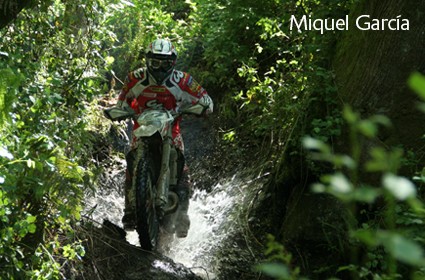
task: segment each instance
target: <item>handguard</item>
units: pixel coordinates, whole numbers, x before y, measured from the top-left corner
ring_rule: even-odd
[[[135,114],[134,112],[130,112],[127,110],[117,107],[114,107],[106,109],[103,112],[106,118],[107,118],[113,121],[118,121],[125,120],[134,116]]]

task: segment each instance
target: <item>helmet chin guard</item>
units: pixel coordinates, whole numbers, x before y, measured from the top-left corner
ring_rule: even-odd
[[[160,70],[153,70],[148,68],[148,73],[152,75],[154,79],[157,84],[157,85],[161,85],[167,78],[169,78],[172,72],[174,67],[169,71],[165,72]]]
[[[176,63],[177,57],[177,52],[171,42],[167,40],[161,39],[157,39],[150,44],[146,50],[146,56],[147,68],[149,72],[153,77],[158,84],[162,84],[164,80],[165,80],[170,76],[174,69]]]

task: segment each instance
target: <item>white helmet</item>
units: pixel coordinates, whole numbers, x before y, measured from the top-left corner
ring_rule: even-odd
[[[173,70],[176,63],[177,57],[177,52],[176,50],[170,41],[162,39],[158,39],[150,43],[146,51],[146,56],[147,68],[149,72],[155,79],[158,84],[162,84],[163,81],[170,76]]]

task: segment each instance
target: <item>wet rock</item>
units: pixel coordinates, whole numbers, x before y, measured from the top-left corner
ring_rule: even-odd
[[[137,246],[132,245],[127,242],[125,238],[125,232],[123,229],[109,221],[104,221],[102,228],[96,227],[89,223],[83,226],[78,230],[80,239],[85,241],[85,248],[87,248],[87,253],[83,260],[83,268],[79,270],[72,278],[77,279],[105,279],[134,280],[138,279],[151,280],[198,280],[202,279],[194,274],[191,270],[156,252],[152,252],[146,251]]]

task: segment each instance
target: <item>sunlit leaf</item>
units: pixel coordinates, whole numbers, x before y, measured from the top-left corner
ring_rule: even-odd
[[[350,156],[346,155],[335,155],[333,159],[333,163],[337,166],[344,166],[350,169],[355,169],[357,165],[357,164]]]
[[[120,2],[128,6],[135,7],[136,7],[132,2],[124,0],[121,0]]]
[[[408,198],[415,197],[416,195],[416,187],[411,181],[404,177],[397,176],[393,174],[389,173],[388,173],[383,176],[383,184],[384,188],[388,190],[390,193],[394,195],[394,197],[400,200],[405,200]]]
[[[337,173],[333,175],[332,175],[330,179],[330,190],[335,193],[345,194],[351,192],[353,188],[351,183],[350,182],[345,176],[345,175],[341,173]]]
[[[107,65],[108,65],[112,64],[115,60],[115,58],[111,56],[109,56],[105,58],[105,61]]]
[[[322,193],[326,191],[326,189],[325,185],[318,183],[316,183],[312,185],[312,191],[318,193]]]
[[[36,216],[30,215],[28,217],[27,215],[26,221],[29,223],[34,223],[36,220]]]
[[[35,167],[35,162],[33,160],[29,159],[25,162],[27,162],[27,167],[30,168],[34,169]]]
[[[0,157],[3,157],[8,159],[11,160],[13,159],[13,155],[6,149],[2,147],[0,147]]]
[[[317,139],[310,137],[307,136],[302,139],[303,146],[307,149],[312,150],[319,151],[326,154],[330,153],[330,149],[328,145],[327,145],[323,142]]]

